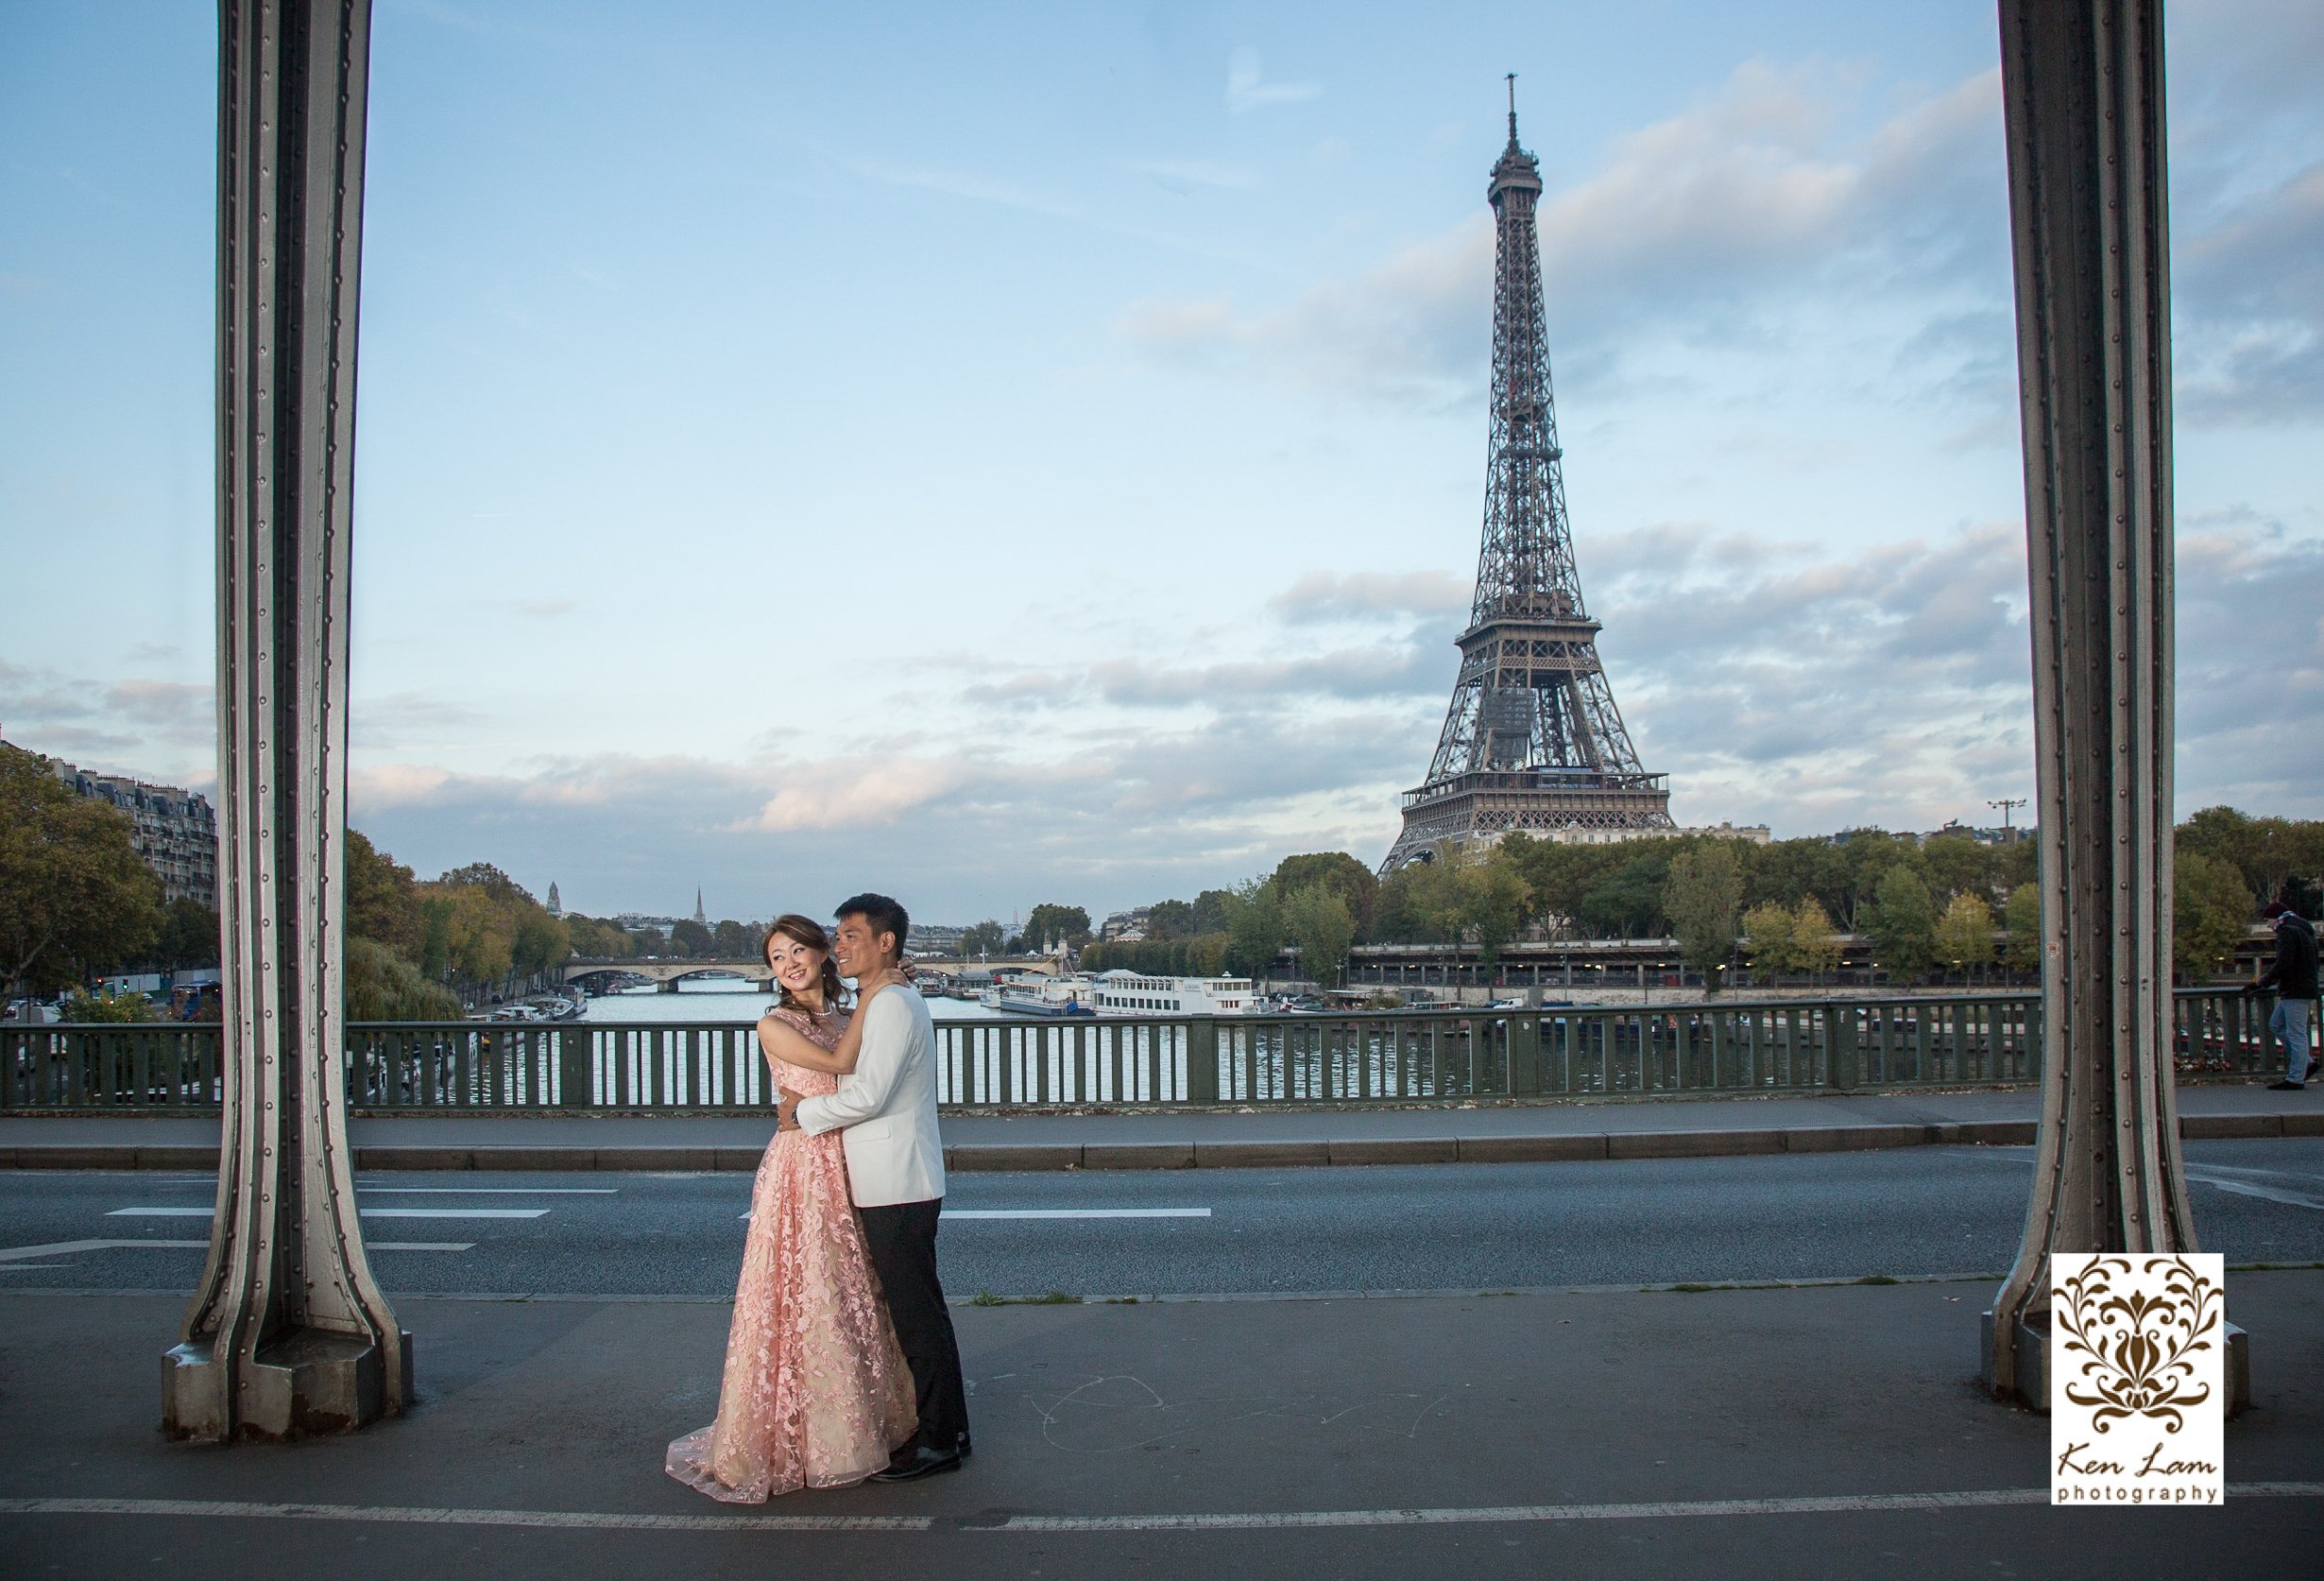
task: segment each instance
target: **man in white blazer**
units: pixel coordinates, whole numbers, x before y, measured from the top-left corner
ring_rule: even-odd
[[[957,1345],[937,1270],[935,1242],[946,1178],[938,1125],[932,1025],[925,1003],[914,988],[901,986],[880,990],[863,1009],[864,1031],[855,1069],[833,1094],[798,1099],[784,1093],[778,1125],[815,1134],[840,1128],[854,1199],[904,1356],[914,1376],[920,1419],[916,1437],[897,1451],[880,1480],[902,1481],[958,1469],[971,1446]],[[833,955],[841,974],[861,982],[899,961],[910,923],[902,906],[885,896],[864,893],[839,906]]]

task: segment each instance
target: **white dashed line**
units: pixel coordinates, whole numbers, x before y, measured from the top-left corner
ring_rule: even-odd
[[[535,1219],[548,1214],[552,1210],[544,1208],[518,1209],[406,1208],[361,1208],[357,1211],[365,1217],[392,1218],[493,1219]],[[155,1217],[213,1218],[214,1210],[208,1208],[132,1207],[111,1211],[106,1216],[128,1217]]]
[[[944,1219],[1015,1220],[1082,1219],[1130,1219],[1208,1218],[1213,1215],[1210,1208],[1102,1209],[1077,1209],[1045,1210],[1038,1209],[955,1210],[947,1208],[941,1214]]]
[[[972,1516],[956,1523],[964,1534],[1209,1532],[1461,1524],[1503,1524],[1935,1511],[2048,1505],[2047,1488],[2003,1488],[1936,1492],[1615,1504],[1124,1516],[1017,1515],[988,1522]],[[0,1498],[0,1515],[152,1516],[665,1532],[799,1531],[930,1532],[937,1519],[927,1516],[787,1516],[762,1513],[682,1515],[147,1499]],[[2324,1482],[2229,1485],[2229,1500],[2324,1497]]]

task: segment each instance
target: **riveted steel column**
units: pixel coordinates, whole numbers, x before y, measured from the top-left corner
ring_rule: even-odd
[[[281,1438],[346,1430],[401,1410],[410,1390],[410,1347],[368,1269],[354,1201],[347,1137],[342,967],[350,525],[368,0],[222,0],[219,98],[218,600],[223,1023],[223,1129],[216,1211],[206,1269],[184,1320],[182,1342],[163,1357],[163,1427],[172,1436],[215,1440]]]
[[[2031,1202],[2020,1253],[1985,1322],[1984,1374],[1996,1393],[2045,1408],[2050,1252],[2195,1250],[2196,1245],[2180,1166],[2170,1028],[2173,800],[2173,532],[2162,26],[2161,0],[2000,0],[2002,66],[2014,244],[2027,524],[2042,899],[2042,1117]]]

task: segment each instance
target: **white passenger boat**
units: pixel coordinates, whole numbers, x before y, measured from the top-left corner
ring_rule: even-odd
[[[1092,1016],[1096,1013],[1089,1002],[1090,980],[1078,977],[1042,979],[1034,977],[1008,980],[983,991],[979,1000],[984,1006],[1009,1013],[1057,1018]]]
[[[1257,1006],[1252,980],[1239,977],[1177,977],[1142,975],[1121,968],[1082,980],[1098,1015],[1104,1017],[1138,1016],[1236,1015],[1254,1013]]]

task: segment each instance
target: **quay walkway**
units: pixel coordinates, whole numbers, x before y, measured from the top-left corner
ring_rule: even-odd
[[[2040,1095],[2033,1091],[1919,1091],[1804,1096],[1480,1103],[1407,1108],[1371,1106],[946,1116],[947,1164],[956,1170],[1154,1169],[1532,1161],[1818,1152],[1943,1144],[2025,1144],[2034,1140]],[[754,1170],[775,1126],[768,1113],[530,1114],[502,1111],[359,1117],[350,1121],[358,1168],[382,1170],[743,1171]],[[214,1168],[218,1129],[215,1116],[64,1113],[0,1117],[0,1169]],[[2324,1136],[2324,1083],[2298,1092],[2205,1082],[2178,1090],[2182,1134],[2191,1139]]]

